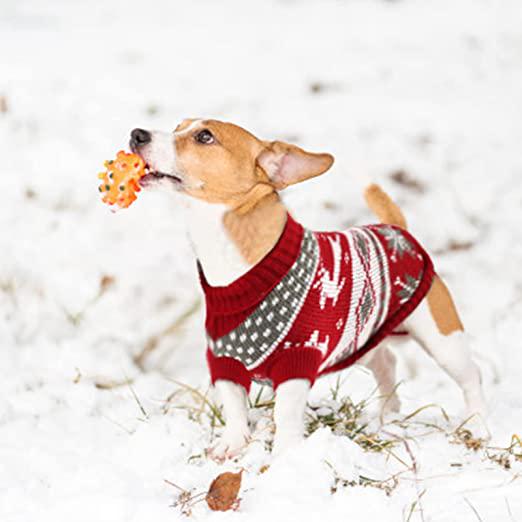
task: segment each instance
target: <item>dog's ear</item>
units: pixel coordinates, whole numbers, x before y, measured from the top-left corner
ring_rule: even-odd
[[[332,155],[325,153],[310,153],[294,145],[278,141],[266,142],[264,148],[257,157],[257,163],[266,174],[273,184],[276,189],[281,190],[288,186],[319,175],[325,172],[332,166],[334,159]]]

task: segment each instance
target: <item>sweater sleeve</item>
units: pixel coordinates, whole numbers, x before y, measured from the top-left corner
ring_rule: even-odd
[[[251,384],[251,378],[249,373],[243,364],[234,358],[222,356],[216,357],[208,347],[207,349],[206,356],[212,384],[213,384],[218,380],[228,380],[244,387],[247,393],[249,392]]]

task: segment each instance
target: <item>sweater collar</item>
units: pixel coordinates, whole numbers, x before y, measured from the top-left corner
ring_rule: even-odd
[[[300,251],[304,232],[303,227],[288,214],[283,232],[273,249],[260,261],[244,274],[227,286],[212,286],[207,282],[201,265],[198,260],[198,269],[201,283],[205,296],[207,309],[215,313],[230,314],[237,313],[248,309],[260,302],[274,287],[288,271],[296,260]]]

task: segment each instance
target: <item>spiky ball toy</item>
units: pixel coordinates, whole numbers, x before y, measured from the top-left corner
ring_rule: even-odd
[[[97,175],[101,182],[98,190],[103,194],[102,201],[109,205],[115,205],[119,208],[126,208],[132,204],[137,198],[136,193],[140,191],[141,189],[138,183],[139,179],[145,175],[145,163],[141,157],[135,154],[119,151],[116,156],[116,160],[109,160],[104,163],[106,171]]]

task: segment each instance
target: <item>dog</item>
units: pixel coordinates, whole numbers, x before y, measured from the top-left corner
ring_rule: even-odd
[[[409,233],[400,208],[375,184],[365,191],[366,202],[382,224],[328,233],[309,232],[291,218],[278,193],[287,186],[321,175],[330,168],[334,160],[330,154],[309,152],[289,143],[261,140],[239,126],[215,120],[185,119],[171,132],[132,129],[129,147],[147,163],[147,173],[139,182],[144,189],[158,188],[182,194],[187,213],[188,233],[197,261],[206,300],[207,359],[213,383],[222,400],[227,424],[220,439],[208,452],[218,461],[238,455],[249,441],[247,395],[251,379],[269,382],[276,388],[274,454],[280,454],[303,439],[305,409],[309,390],[316,376],[340,369],[358,360],[373,372],[383,399],[383,409],[397,411],[401,405],[395,391],[395,358],[389,346],[398,330],[414,338],[462,390],[468,414],[485,418],[486,408],[479,369],[471,358],[469,342],[448,288],[434,271],[429,256]]]

